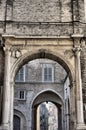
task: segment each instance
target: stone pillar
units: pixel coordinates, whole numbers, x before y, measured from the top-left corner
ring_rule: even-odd
[[[75,60],[76,64],[76,94],[77,98],[76,96],[77,108],[77,123],[80,124],[78,123],[82,124],[83,122],[83,109],[82,96],[82,90],[81,77],[81,73],[80,60],[80,50],[76,50],[76,55],[75,53],[76,57],[76,62]]]
[[[34,110],[34,120],[35,118],[34,123],[34,130],[37,130],[37,105]]]
[[[70,130],[75,130],[76,126],[76,111],[75,108],[76,110],[75,101],[75,93],[76,85],[74,81],[72,81],[70,85]]]
[[[3,97],[3,110],[2,121],[3,129],[6,130],[10,130],[9,125],[10,111],[10,52],[8,48],[6,48],[5,51],[5,63],[4,78],[4,82]]]
[[[83,107],[82,92],[82,88],[81,73],[80,58],[81,47],[80,43],[80,39],[77,37],[78,38],[74,39],[74,50],[73,48],[75,55],[75,67],[76,81],[76,105],[77,117],[76,124],[77,122],[76,126],[77,124],[76,128],[77,126],[77,130],[81,130],[86,129],[85,125],[84,124],[83,111]]]
[[[40,106],[38,106],[37,111],[37,130],[40,130]]]
[[[58,130],[62,130],[62,114],[61,107],[58,107]]]
[[[11,83],[10,86],[11,84],[10,89],[10,93],[11,91],[10,96],[11,97],[10,104],[10,130],[13,130],[13,123],[14,111],[14,83],[12,81]]]
[[[86,21],[86,0],[84,0],[84,4],[85,16],[85,23]]]
[[[36,121],[37,117],[36,113],[37,115],[37,107],[33,107],[32,110],[32,130],[36,130],[36,126],[37,128],[36,124],[37,122]]]

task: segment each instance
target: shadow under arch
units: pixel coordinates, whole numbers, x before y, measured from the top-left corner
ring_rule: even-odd
[[[12,67],[11,72],[11,80],[13,83],[16,74],[21,67],[28,62],[33,60],[42,58],[43,59],[48,59],[58,62],[65,70],[68,74],[70,80],[70,84],[72,84],[75,78],[74,70],[73,67],[67,59],[62,55],[58,53],[53,52],[55,51],[40,50],[42,51],[39,50],[35,52],[30,53],[32,54],[26,53],[24,55],[20,55],[22,56],[17,60],[16,61]]]
[[[44,102],[52,102],[54,105],[55,103],[55,105],[58,109],[59,113],[58,116],[59,114],[59,119],[58,123],[59,121],[58,128],[58,129],[62,130],[62,115],[63,111],[62,113],[63,105],[63,101],[61,97],[61,95],[60,97],[57,93],[52,90],[44,90],[46,91],[41,91],[40,93],[36,95],[32,103],[32,130],[37,130],[37,125],[36,121],[37,115],[37,109],[40,104]]]
[[[62,98],[59,93],[58,94],[55,90],[49,89],[45,89],[47,90],[44,90],[38,93],[34,98],[32,102],[32,105],[31,105],[33,108],[33,104],[36,105],[38,105],[42,102],[46,102],[50,100],[51,101],[55,103],[55,102],[61,105],[65,104],[64,103]],[[40,96],[44,98],[39,99],[41,97]],[[53,97],[50,96],[51,94],[52,96]],[[39,102],[38,100],[39,100],[41,101]],[[46,97],[47,95],[47,99]]]

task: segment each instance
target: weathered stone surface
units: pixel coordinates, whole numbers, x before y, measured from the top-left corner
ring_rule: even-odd
[[[38,1],[40,0],[35,1],[25,0],[26,1],[20,0],[21,1],[15,0],[10,0],[5,3],[5,0],[3,1],[1,1],[0,12],[2,13],[0,16],[1,21],[3,21],[4,22],[0,23],[0,33],[2,33],[4,32],[8,34],[23,35],[27,35],[31,36],[35,35],[42,36],[47,35],[51,36],[51,35],[55,36],[60,35],[71,35],[78,32],[81,34],[84,34],[85,32],[85,24],[83,24],[84,20],[85,22],[84,15],[84,2],[80,1],[82,0],[77,1],[79,2],[75,1],[68,0],[64,1],[59,0],[43,1],[44,0]],[[75,23],[72,22],[76,21],[75,22]],[[80,23],[81,21],[82,23]]]
[[[6,0],[1,0],[0,3],[0,21],[5,21],[5,16],[6,4]]]
[[[51,1],[45,0],[46,1],[41,0],[37,0],[35,1],[31,0],[27,0],[23,1],[23,0],[18,1],[18,0],[17,1],[15,0],[14,5],[13,16],[13,20],[16,21],[20,21],[35,22],[57,22],[61,21],[61,17],[65,18],[65,22],[67,20],[68,22],[69,20],[70,22],[71,16],[71,12],[70,10],[71,2],[72,1],[68,0],[65,2],[64,2],[60,0],[49,0]],[[66,19],[65,16],[67,17],[70,18],[70,19]],[[67,15],[64,16],[64,14],[65,14]],[[62,13],[62,16],[61,15]]]
[[[4,52],[2,47],[0,47],[0,85],[4,84],[3,83],[4,77]]]
[[[86,36],[86,25],[85,21],[84,0],[0,0],[0,35],[4,38],[5,46],[5,53],[7,50],[8,57],[7,61],[10,61],[7,67],[5,64],[6,74],[5,79],[7,80],[4,82],[6,91],[3,91],[5,95],[3,99],[5,108],[3,111],[9,116],[4,117],[4,122],[6,123],[3,128],[0,128],[1,130],[4,129],[9,130],[8,126],[10,125],[10,130],[12,130],[13,105],[13,89],[14,77],[19,68],[27,62],[36,58],[48,58],[57,61],[64,67],[67,72],[70,79],[71,92],[70,97],[71,97],[70,106],[70,130],[77,130],[77,123],[84,115],[80,113],[82,110],[82,99],[80,95],[81,89],[78,89],[81,87],[80,82],[78,75],[80,76],[80,69],[76,69],[76,52],[79,53],[81,44],[82,39]],[[24,126],[26,130],[26,126],[31,130],[31,123],[32,117],[30,116],[32,109],[31,105],[31,101],[35,98],[34,96],[46,88],[54,90],[56,93],[57,89],[57,85],[36,83],[34,85],[31,83],[27,84],[28,83],[22,85],[18,84],[15,85],[16,91],[15,95],[17,96],[21,86],[22,91],[24,86],[25,85],[26,96],[27,100],[23,101],[14,101],[15,109],[19,110],[16,112],[15,113],[20,116],[21,114],[22,119],[26,116],[26,120],[29,120],[27,124]],[[83,97],[84,105],[86,105],[86,99],[85,95],[86,87],[86,49],[81,52],[81,66],[82,75]],[[0,48],[0,84],[3,89],[4,70],[4,53],[2,48]],[[64,97],[63,90],[63,86],[58,85],[58,90],[61,96]],[[0,103],[0,109],[2,105],[2,98],[2,90],[1,88]],[[35,77],[39,79],[40,72],[38,69],[38,75],[35,75]],[[61,80],[62,76],[61,74],[58,74],[58,77],[61,77],[60,80]],[[76,34],[74,38],[71,34]],[[77,73],[77,77],[75,77],[75,72]],[[79,130],[86,129],[83,127]],[[32,74],[33,79],[34,79],[34,74]],[[38,37],[40,39],[33,39]],[[77,45],[78,42],[80,45],[78,46]],[[64,93],[67,93],[66,89]],[[79,114],[82,116],[79,118]],[[75,43],[77,47],[75,48]],[[76,50],[74,54],[74,49]],[[19,111],[22,113],[17,113]],[[9,76],[11,73],[11,77]],[[28,116],[27,114],[28,111]]]

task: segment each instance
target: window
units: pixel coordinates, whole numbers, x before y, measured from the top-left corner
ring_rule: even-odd
[[[53,82],[54,80],[54,66],[51,64],[43,64],[42,78],[43,82]]]
[[[18,82],[24,82],[25,80],[25,66],[23,66],[19,71],[16,76],[15,81]]]
[[[20,92],[19,90],[19,100],[25,100],[26,98],[26,91],[21,90]]]

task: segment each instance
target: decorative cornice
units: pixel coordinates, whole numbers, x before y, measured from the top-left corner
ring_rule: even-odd
[[[50,35],[44,36],[32,36],[26,35],[28,36],[22,35],[15,35],[17,34],[13,35],[7,34],[3,34],[2,37],[7,38],[12,38],[25,39],[33,38],[33,39],[38,38],[42,39],[40,38],[47,38],[51,39],[55,38],[62,39],[67,39],[72,37],[69,36],[62,35],[52,36],[48,36]]]
[[[70,36],[73,38],[83,38],[85,36],[82,34],[74,34]]]

